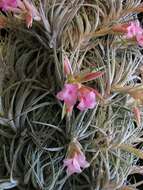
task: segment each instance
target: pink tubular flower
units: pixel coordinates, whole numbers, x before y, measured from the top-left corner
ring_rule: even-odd
[[[128,38],[132,38],[138,36],[136,35],[142,34],[143,30],[140,26],[140,22],[137,20],[138,21],[131,22],[129,26],[127,28],[127,32],[125,36]]]
[[[81,168],[85,169],[85,168],[89,167],[89,163],[87,162],[84,154],[83,153],[77,154],[75,153],[74,157],[73,158],[65,159],[64,162],[64,167],[67,167],[67,172],[70,176],[71,175],[75,173],[80,173],[82,172]]]
[[[103,75],[103,72],[100,71],[96,72],[84,72],[78,73],[75,75],[74,76],[73,72],[69,59],[66,57],[65,56],[64,63],[64,71],[67,79],[66,83],[67,82],[64,86],[63,90],[58,93],[57,96],[58,99],[64,101],[64,102],[66,106],[66,113],[71,113],[75,104],[79,101],[77,108],[82,111],[89,109],[93,109],[95,107],[96,103],[96,94],[101,100],[102,98],[102,97],[98,91],[94,89],[89,87],[82,84],[83,83],[94,80]]]
[[[75,104],[79,101],[77,108],[82,111],[89,109],[93,109],[95,107],[96,103],[96,94],[101,100],[102,98],[102,97],[98,91],[94,89],[89,87],[82,84],[83,83],[94,80],[103,75],[103,72],[100,71],[96,72],[86,72],[76,73],[76,75],[73,74],[73,72],[69,59],[66,57],[65,56],[64,63],[64,70],[67,80],[65,85],[64,86],[63,90],[58,93],[57,96],[58,99],[64,101],[64,102],[66,106],[66,111],[67,113],[71,113]]]
[[[138,34],[136,37],[136,39],[139,45],[142,46],[143,46],[143,34]]]
[[[115,32],[124,33],[124,37],[127,39],[132,39],[137,41],[140,46],[143,46],[143,30],[141,26],[140,27],[140,23],[137,19],[136,21],[133,21],[129,23],[119,24],[116,25],[112,27],[112,31]]]
[[[76,84],[65,84],[63,90],[58,93],[57,96],[58,99],[64,101],[67,106],[74,106],[77,100],[78,90],[78,85]]]
[[[95,107],[96,103],[96,95],[93,89],[85,86],[78,87],[80,86],[77,84],[65,84],[63,90],[58,93],[57,96],[58,99],[64,101],[67,107],[67,111],[70,112],[72,112],[72,108],[76,103],[78,99],[80,102],[77,107],[79,110],[84,111],[88,109],[93,109]]]
[[[12,9],[17,7],[17,0],[0,0],[0,9],[4,11],[8,11]]]
[[[79,110],[83,111],[89,109],[93,109],[95,107],[96,103],[96,96],[94,92],[92,91],[94,90],[89,90],[89,89],[85,87],[82,87],[79,89],[78,96],[80,102],[77,107]]]
[[[126,38],[132,38],[136,36],[137,34],[141,34],[143,31],[140,25],[140,23],[137,19],[137,21],[133,21],[129,23],[117,24],[112,27],[112,31],[115,32],[117,32],[124,33]]]
[[[127,32],[125,36],[126,38],[130,39],[131,38],[135,38],[135,39],[141,47],[142,45],[143,47],[143,30],[140,25],[139,21],[134,21],[136,22],[131,22],[129,26],[127,28]]]
[[[74,141],[76,142],[72,142],[69,146],[68,158],[63,160],[64,164],[64,167],[67,167],[67,174],[70,175],[74,174],[75,173],[81,173],[82,171],[82,169],[84,169],[90,166],[90,165],[86,160],[86,158],[84,154],[81,150],[81,146],[78,141]]]

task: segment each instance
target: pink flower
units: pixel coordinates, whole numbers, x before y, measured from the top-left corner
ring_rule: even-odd
[[[73,74],[73,72],[69,59],[66,57],[65,56],[64,63],[64,71],[66,75],[67,81],[65,82],[67,82],[64,86],[63,90],[58,93],[57,96],[58,99],[64,101],[64,102],[66,105],[66,112],[71,113],[75,104],[78,102],[76,101],[80,101],[77,107],[79,110],[83,111],[88,109],[92,109],[95,107],[96,103],[96,94],[101,100],[102,98],[102,97],[98,91],[92,88],[89,88],[89,87],[82,84],[83,83],[94,80],[97,78],[102,76],[103,74],[104,73],[100,71],[96,72],[86,72],[76,73],[76,75]]]
[[[120,32],[125,34],[124,37],[128,39],[132,39],[137,41],[140,46],[143,46],[143,30],[140,25],[140,23],[137,19],[137,21],[133,21],[129,23],[119,24],[116,25],[112,27],[112,31],[115,32]]]
[[[8,11],[12,9],[17,7],[17,0],[0,0],[0,9],[4,11]]]
[[[136,37],[136,39],[139,45],[142,46],[143,46],[143,34],[138,34]]]
[[[67,107],[67,111],[70,112],[71,112],[74,105],[75,105],[78,99],[80,102],[77,107],[79,110],[83,111],[89,109],[93,109],[95,107],[96,103],[96,95],[93,89],[85,86],[79,87],[79,85],[77,84],[65,84],[63,90],[58,93],[57,96],[58,99],[64,101]]]
[[[78,92],[78,98],[80,102],[77,107],[79,110],[83,111],[89,109],[93,109],[95,107],[96,103],[96,96],[94,92],[92,91],[94,90],[89,90],[89,89],[85,87],[81,87]]]
[[[70,175],[74,174],[75,173],[81,173],[82,171],[81,167],[82,168],[84,169],[90,166],[89,165],[89,164],[86,160],[85,156],[82,152],[79,154],[75,153],[74,157],[73,158],[65,159],[64,162],[64,167],[67,167],[67,174]]]
[[[57,96],[58,99],[64,101],[67,106],[74,106],[77,100],[78,90],[78,85],[76,84],[65,84],[63,90],[58,93]]]
[[[143,33],[143,29],[140,27],[140,22],[138,21],[133,21],[135,22],[131,22],[129,26],[127,28],[127,32],[125,36],[128,38],[132,38],[137,36],[138,35]]]

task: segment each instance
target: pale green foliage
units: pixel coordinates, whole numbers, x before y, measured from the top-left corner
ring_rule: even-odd
[[[140,0],[69,0],[42,0],[38,3],[42,19],[42,23],[34,22],[32,29],[27,29],[25,25],[18,22],[13,23],[13,18],[10,18],[9,25],[5,39],[1,38],[0,49],[0,88],[1,94],[0,139],[0,189],[9,189],[15,187],[21,190],[43,189],[49,190],[123,190],[122,187],[128,183],[127,178],[130,173],[133,173],[138,159],[143,158],[142,145],[138,151],[134,146],[143,141],[142,137],[143,135],[142,126],[137,127],[134,118],[129,102],[130,98],[127,94],[112,91],[112,87],[116,85],[124,86],[127,85],[134,85],[141,80],[138,74],[143,58],[139,47],[135,44],[130,44],[121,40],[120,36],[110,34],[110,27],[115,23],[120,23],[137,18],[137,14],[133,14],[129,11],[140,4]],[[93,88],[97,88],[104,98],[104,101],[100,101],[94,110],[83,112],[79,112],[75,109],[72,114],[71,118],[66,117],[61,119],[63,104],[57,100],[56,93],[62,88],[65,79],[63,71],[63,59],[66,54],[69,58],[75,72],[85,69],[93,71],[98,70],[104,71],[103,77],[90,84]],[[66,156],[68,145],[74,136],[78,139],[82,146],[86,156],[91,165],[80,174],[68,177],[63,166],[63,160]]]

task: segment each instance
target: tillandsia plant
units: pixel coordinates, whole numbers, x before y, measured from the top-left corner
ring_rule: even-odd
[[[138,14],[143,12],[143,5],[140,0],[34,0],[0,0],[0,146],[0,189],[43,190],[138,190],[143,181],[130,180],[130,176],[136,174],[143,174],[143,167],[140,161],[143,157],[143,57],[142,53],[143,43],[143,27],[138,18]]]

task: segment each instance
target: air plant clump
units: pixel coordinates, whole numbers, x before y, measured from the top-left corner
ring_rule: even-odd
[[[53,190],[131,190],[137,190],[143,181],[138,182],[134,180],[131,184],[130,175],[143,174],[142,164],[138,161],[143,158],[143,149],[142,145],[143,139],[143,120],[142,115],[143,107],[143,57],[142,53],[143,41],[143,29],[137,15],[143,12],[143,5],[140,0],[123,1],[119,0],[66,0],[37,0],[0,0],[0,93],[0,189],[25,189],[30,190],[34,189]]]

